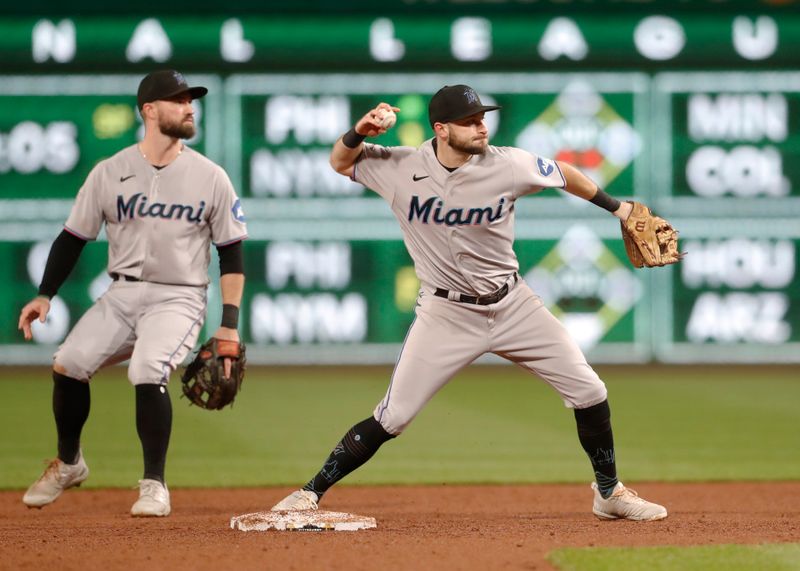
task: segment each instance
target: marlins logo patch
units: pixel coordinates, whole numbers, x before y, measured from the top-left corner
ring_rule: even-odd
[[[233,216],[237,221],[241,222],[245,222],[245,217],[241,203],[240,199],[237,199],[234,204],[231,210]]]
[[[478,95],[476,94],[474,90],[470,89],[466,89],[464,92],[464,96],[466,100],[466,102],[470,104],[474,103],[478,103],[479,101]]]
[[[552,160],[545,159],[541,158],[537,158],[537,166],[539,171],[541,175],[546,177],[550,175],[554,170],[555,166]]]

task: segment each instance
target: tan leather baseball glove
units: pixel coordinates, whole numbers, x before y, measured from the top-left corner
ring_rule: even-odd
[[[678,232],[664,219],[653,215],[649,208],[638,202],[629,201],[633,208],[627,220],[621,222],[622,235],[629,260],[636,268],[662,266],[675,263],[681,260],[684,255],[678,251]]]

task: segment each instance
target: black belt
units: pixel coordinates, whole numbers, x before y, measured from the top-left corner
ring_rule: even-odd
[[[502,300],[509,292],[511,288],[518,281],[518,277],[516,271],[513,275],[513,282],[506,282],[501,288],[494,292],[486,295],[476,296],[461,294],[459,298],[453,300],[463,303],[482,305],[488,305],[496,303]],[[438,287],[434,292],[435,296],[449,299],[450,295],[449,291]]]
[[[130,276],[117,273],[111,273],[110,275],[113,280],[116,281],[122,280],[130,282],[138,282],[143,281],[138,278]]]

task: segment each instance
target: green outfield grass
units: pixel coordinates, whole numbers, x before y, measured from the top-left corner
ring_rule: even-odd
[[[783,480],[800,478],[800,458],[797,431],[800,378],[799,367],[597,367],[609,387],[620,474],[625,481]],[[391,368],[322,367],[318,368],[251,368],[235,408],[211,412],[187,406],[176,377],[171,384],[175,419],[166,477],[172,486],[247,486],[303,483],[315,473],[330,450],[351,425],[367,417],[386,389]],[[589,482],[593,474],[576,437],[573,417],[551,388],[513,366],[474,367],[461,372],[427,407],[402,437],[388,443],[371,462],[345,480],[343,484],[442,483]],[[51,411],[51,381],[48,369],[0,369],[4,413],[0,418],[0,488],[24,488],[39,474],[44,459],[55,455],[55,431]],[[134,424],[134,394],[121,367],[100,372],[92,383],[92,412],[84,432],[83,449],[93,474],[86,485],[98,487],[135,485],[143,466]]]
[[[796,571],[800,565],[800,544],[742,545],[724,545],[689,547],[611,548],[561,549],[550,553],[548,559],[562,571],[607,571],[630,570],[665,571],[755,571]]]

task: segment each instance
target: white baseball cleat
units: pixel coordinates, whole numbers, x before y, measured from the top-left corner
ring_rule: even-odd
[[[291,511],[314,510],[318,510],[318,496],[313,492],[301,489],[292,493],[273,507],[270,511]]]
[[[131,509],[131,515],[138,517],[161,517],[168,516],[171,511],[169,492],[166,485],[156,480],[150,479],[144,479],[139,481],[140,493],[139,498],[133,505]]]
[[[63,491],[69,488],[78,486],[88,478],[89,470],[83,458],[81,450],[79,452],[77,462],[73,464],[68,464],[57,458],[49,462],[48,466],[38,480],[31,485],[23,496],[23,502],[29,507],[40,508],[53,502],[60,496]]]
[[[621,482],[617,483],[611,496],[607,498],[602,498],[596,483],[592,482],[591,486],[594,491],[593,513],[600,519],[628,519],[638,521],[652,521],[666,518],[668,514],[666,507],[641,499],[634,490],[627,488]]]

